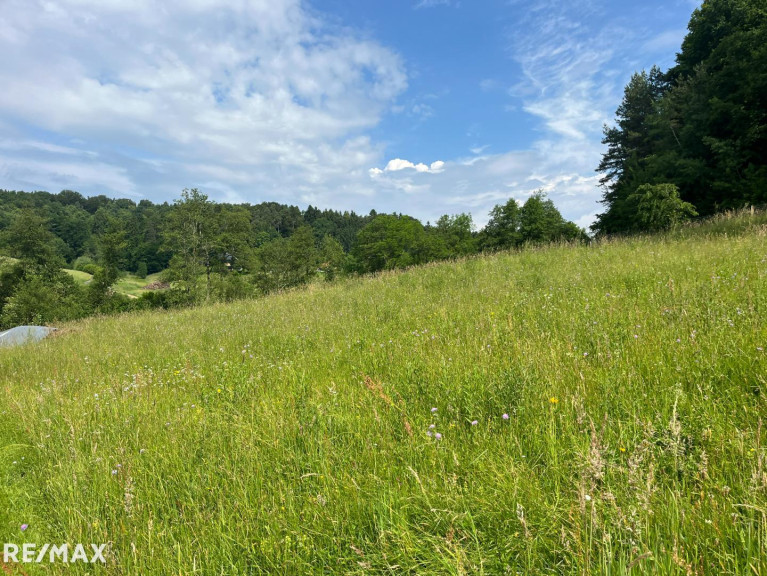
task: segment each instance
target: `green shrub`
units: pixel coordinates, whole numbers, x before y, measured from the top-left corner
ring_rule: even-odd
[[[138,263],[135,275],[139,278],[142,279],[146,278],[146,277],[148,273],[147,267],[147,263],[143,261],[142,261]]]
[[[637,188],[635,193],[630,196],[628,200],[637,202],[637,219],[642,230],[652,232],[670,229],[690,218],[698,215],[693,205],[681,200],[678,188],[673,184],[665,183],[655,185],[645,184]]]

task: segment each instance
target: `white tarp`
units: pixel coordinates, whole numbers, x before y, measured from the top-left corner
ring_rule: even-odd
[[[57,329],[43,326],[19,326],[0,333],[0,347],[4,347],[15,346],[41,340]]]

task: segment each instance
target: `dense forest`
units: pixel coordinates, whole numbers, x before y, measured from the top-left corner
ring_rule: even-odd
[[[321,277],[329,281],[341,275],[375,272],[534,243],[587,240],[586,232],[564,219],[551,201],[537,192],[521,206],[513,199],[492,209],[487,227],[476,232],[470,214],[444,215],[435,224],[421,222],[407,215],[343,212],[309,207],[305,210],[272,202],[238,205],[214,203],[198,189],[185,190],[172,205],[99,196],[88,198],[68,189],[58,193],[0,191],[0,256],[0,314],[0,327],[78,318],[95,313],[111,313],[136,309],[182,306],[210,300],[223,301],[245,298],[297,286]],[[121,275],[129,274],[141,278],[160,271],[161,289],[144,292],[140,298],[131,298],[112,289]],[[83,271],[93,276],[84,284],[78,283],[67,269]]]
[[[661,227],[688,216],[707,216],[723,210],[767,203],[767,2],[751,0],[706,0],[693,14],[675,65],[665,73],[656,67],[634,74],[625,89],[623,100],[616,112],[616,126],[605,127],[603,144],[608,146],[598,169],[602,176],[604,210],[591,229],[598,234],[629,233]],[[651,206],[662,208],[663,218],[647,216]]]

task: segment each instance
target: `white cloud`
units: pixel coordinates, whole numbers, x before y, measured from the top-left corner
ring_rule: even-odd
[[[445,163],[442,161],[437,161],[433,162],[429,165],[422,163],[415,164],[407,160],[396,158],[389,161],[383,170],[376,168],[370,169],[369,173],[373,176],[377,176],[382,174],[385,172],[394,172],[411,169],[421,173],[438,173],[444,170]]]
[[[213,170],[226,177],[227,182],[262,197],[281,196],[308,187],[350,189],[350,184],[380,159],[382,148],[365,136],[407,87],[407,76],[399,55],[381,44],[329,26],[303,9],[300,0],[172,0],[161,5],[145,0],[62,0],[54,4],[41,0],[5,0],[0,51],[15,57],[0,59],[0,117],[68,140],[77,139],[106,156],[121,156],[120,162],[165,159],[163,164],[142,163],[142,172],[121,170],[133,186],[117,179],[98,179],[94,169],[105,165],[80,154],[67,165],[50,163],[47,172],[63,169],[56,178],[37,178],[27,170],[30,151],[0,147],[5,187],[15,183],[39,187],[57,182],[94,191],[121,194],[130,188],[152,192],[169,166],[175,171],[174,190],[197,183]],[[62,146],[59,153],[72,154]]]

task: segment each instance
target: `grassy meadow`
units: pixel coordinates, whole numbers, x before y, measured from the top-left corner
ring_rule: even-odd
[[[152,274],[148,274],[144,279],[130,273],[123,273],[112,287],[114,291],[125,295],[132,298],[137,298],[147,291],[143,288],[147,285],[160,280],[162,272]],[[89,284],[93,276],[87,272],[71,269],[64,269],[78,284],[83,285]],[[15,258],[0,256],[0,266],[7,262],[16,262]]]
[[[150,274],[144,278],[139,277],[129,273],[125,273],[119,277],[113,288],[115,292],[121,293],[133,298],[139,298],[145,291],[144,287],[153,282],[159,281],[161,273]],[[79,284],[89,284],[93,276],[86,272],[67,269],[66,272],[72,276]]]
[[[90,319],[64,326],[56,336],[33,346],[0,351],[0,537],[5,542],[110,543],[106,566],[3,565],[6,574],[92,573],[121,574],[767,574],[767,323],[767,229],[762,223],[735,235],[697,233],[528,250],[343,281],[236,304]]]

